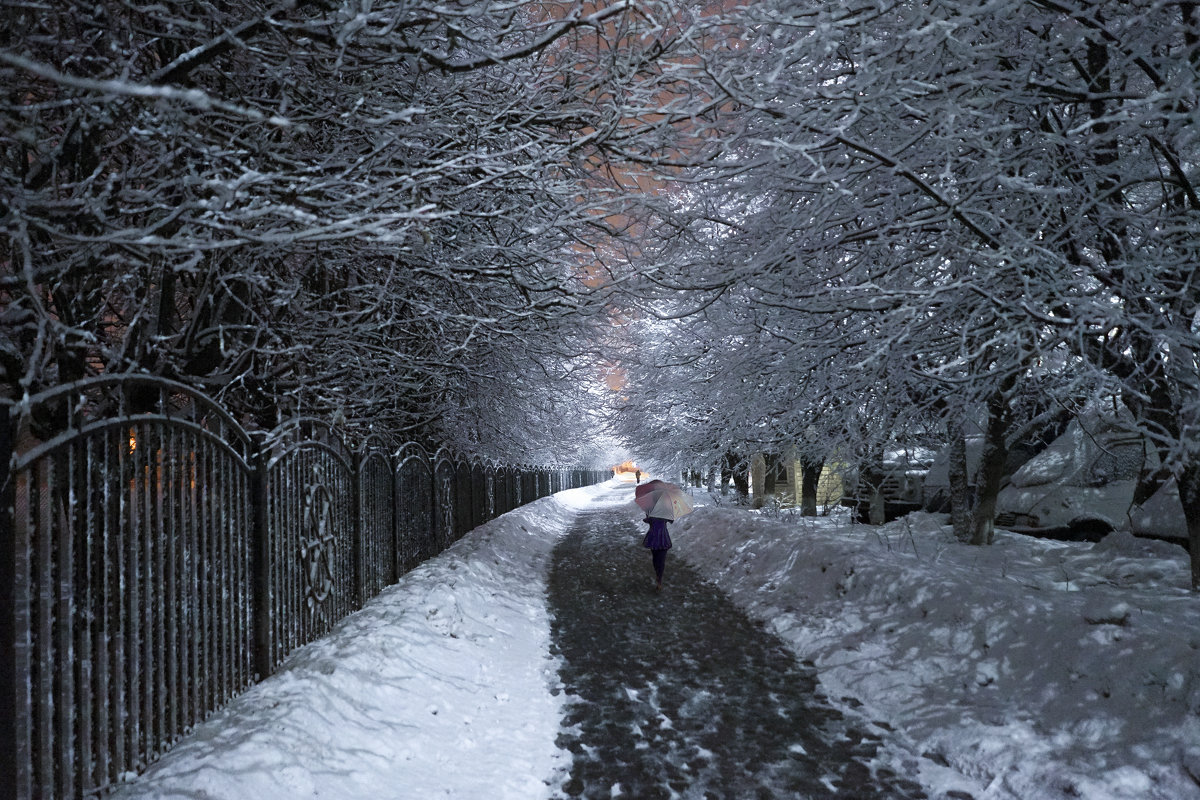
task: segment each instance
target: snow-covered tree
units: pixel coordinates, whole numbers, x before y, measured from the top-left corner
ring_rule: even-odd
[[[1193,543],[1200,545],[1197,333],[1195,135],[1197,23],[1195,3],[965,2],[946,1],[843,5],[764,2],[747,5],[721,21],[726,35],[695,55],[738,124],[720,159],[680,179],[687,188],[673,195],[688,207],[662,219],[685,220],[649,272],[657,285],[719,295],[738,285],[758,308],[788,309],[772,336],[795,338],[799,346],[779,361],[807,392],[849,391],[848,409],[872,408],[861,399],[882,385],[886,406],[924,404],[947,419],[983,407],[997,457],[1012,434],[1012,400],[1049,365],[1073,365],[1063,384],[1102,387],[1113,383],[1157,449],[1162,468],[1143,475],[1143,498],[1170,475],[1178,481]],[[853,323],[865,334],[856,357],[839,362],[836,355],[855,352],[810,323],[833,306],[869,319]],[[738,413],[751,420],[769,416],[763,377],[739,393]],[[834,383],[804,383],[815,361],[829,366]],[[732,336],[771,331],[759,318]],[[976,539],[988,539],[986,508],[976,520]],[[856,391],[846,377],[857,369],[864,381]],[[722,396],[737,393],[737,384],[725,380]]]
[[[132,3],[59,1],[47,4],[3,3],[0,73],[8,89],[0,109],[3,327],[0,354],[7,397],[100,372],[146,372],[179,378],[216,394],[248,421],[267,426],[292,413],[317,414],[401,438],[438,438],[460,429],[443,421],[490,398],[491,427],[529,436],[531,409],[547,411],[581,390],[592,327],[605,321],[604,291],[589,283],[580,250],[605,233],[594,210],[614,198],[587,199],[588,164],[621,142],[616,122],[633,114],[609,87],[622,85],[664,50],[656,43],[651,3],[637,12],[625,3],[358,2]],[[475,436],[455,440],[482,449],[498,439]]]

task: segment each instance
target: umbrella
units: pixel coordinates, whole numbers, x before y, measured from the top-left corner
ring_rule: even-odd
[[[693,506],[687,494],[677,486],[657,479],[635,487],[635,502],[648,516],[673,521],[693,510]]]

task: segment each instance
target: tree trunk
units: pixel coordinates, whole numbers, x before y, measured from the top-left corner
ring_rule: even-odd
[[[727,494],[728,488],[731,481],[735,480],[735,467],[736,461],[734,457],[731,453],[726,453],[723,458],[720,470],[720,488],[722,496]]]
[[[971,522],[971,494],[968,476],[965,436],[960,422],[953,422],[948,425],[949,446],[948,475],[952,526],[955,537],[961,542],[968,542],[972,539]]]
[[[1179,441],[1181,429],[1178,402],[1175,395],[1179,380],[1177,376],[1168,374],[1172,367],[1168,367],[1165,375],[1160,373],[1144,376],[1138,382],[1142,389],[1141,393],[1124,392],[1121,399],[1144,430],[1161,431],[1172,441]],[[1133,505],[1140,506],[1156,493],[1171,477],[1171,446],[1160,436],[1146,436],[1146,442],[1159,456],[1156,460],[1144,459],[1133,496]],[[1144,366],[1156,359],[1157,344],[1147,337],[1139,336],[1134,354],[1137,363]]]
[[[1200,592],[1200,459],[1191,459],[1177,477],[1177,485],[1187,527],[1190,550],[1191,578],[1191,587],[1194,592]]]
[[[756,454],[752,459],[750,472],[751,482],[751,490],[753,495],[752,508],[762,508],[765,503],[765,482],[767,469],[765,460],[762,454]]]
[[[868,520],[871,525],[883,525],[886,521],[886,501],[882,492],[878,488],[874,488],[871,493],[868,514]]]
[[[972,528],[971,544],[978,545],[992,544],[994,537],[994,522],[997,498],[1003,480],[1008,454],[1007,437],[1011,421],[1005,390],[996,390],[987,402],[988,416],[980,462],[976,475],[976,500],[972,515]],[[1012,381],[1006,381],[1006,388],[1011,388]]]
[[[749,493],[748,475],[744,467],[735,454],[727,452],[722,472],[723,481],[728,475],[728,480],[732,480],[739,497],[743,499],[747,497]],[[722,492],[726,491],[723,484]]]
[[[860,471],[856,493],[859,503],[859,513],[860,519],[864,517],[866,522],[873,525],[883,525],[886,521],[886,508],[885,499],[881,490],[884,476],[881,461],[872,458]],[[861,506],[864,502],[864,497],[866,507],[864,516]]]
[[[819,481],[825,461],[802,458],[800,472],[801,498],[801,516],[817,516],[818,494]]]

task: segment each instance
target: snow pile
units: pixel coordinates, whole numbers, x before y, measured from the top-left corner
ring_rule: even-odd
[[[1134,800],[1200,798],[1200,598],[1189,592],[1188,564],[1183,549],[1116,533],[1097,545],[1054,542],[999,531],[993,547],[973,547],[956,543],[941,515],[913,514],[881,528],[853,525],[843,519],[773,516],[736,509],[704,507],[671,526],[679,554],[754,615],[768,622],[801,658],[815,661],[824,691],[832,698],[854,697],[870,719],[887,721],[921,755],[978,781],[978,798],[1097,798]],[[947,790],[933,767],[923,774],[930,788]]]
[[[458,797],[534,800],[551,796],[569,768],[570,755],[555,746],[564,699],[557,691],[559,666],[549,655],[549,623],[544,600],[544,578],[550,551],[581,505],[593,495],[582,488],[539,500],[476,529],[438,557],[417,568],[338,626],[332,635],[295,652],[276,675],[250,689],[203,724],[135,782],[122,786],[113,797],[281,800],[318,796],[333,799]]]

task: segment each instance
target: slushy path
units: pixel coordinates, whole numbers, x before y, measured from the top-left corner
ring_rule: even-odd
[[[663,592],[656,592],[649,553],[639,545],[645,525],[631,523],[629,507],[611,507],[582,513],[555,550],[549,584],[553,646],[564,663],[560,674],[569,695],[581,701],[569,707],[560,744],[574,753],[574,766],[564,789],[568,797],[657,799],[662,798],[839,798],[904,800],[927,797],[917,784],[884,770],[873,771],[870,764],[882,732],[847,720],[816,693],[814,676],[795,661],[783,644],[685,566],[678,554],[687,544],[680,536],[668,558]]]

